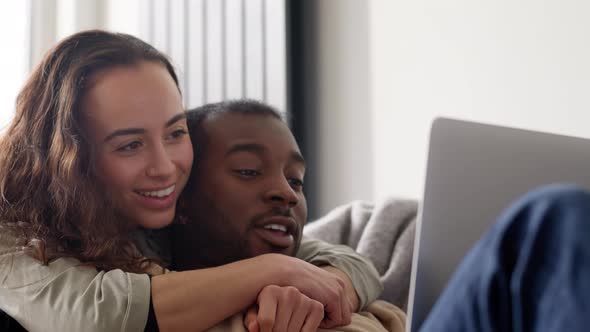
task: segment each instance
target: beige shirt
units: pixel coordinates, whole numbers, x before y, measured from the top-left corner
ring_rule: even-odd
[[[59,258],[44,266],[18,249],[24,243],[19,243],[16,239],[0,234],[0,308],[19,322],[26,330],[33,331],[143,331],[147,320],[151,288],[148,275],[128,273],[121,270],[97,271],[93,266],[85,265],[73,258]],[[302,243],[299,256],[316,265],[328,264],[337,267],[349,275],[358,293],[362,306],[375,300],[382,288],[377,273],[371,263],[344,246],[335,246],[316,240],[307,240]]]
[[[107,272],[97,270],[91,266],[82,265],[78,260],[70,258],[61,258],[53,261],[45,266],[21,252],[0,254],[0,308],[18,321],[27,331],[142,331],[146,323],[150,296],[150,282],[147,274],[136,274],[115,270]]]
[[[359,308],[363,309],[371,303],[376,300],[383,290],[383,286],[380,281],[378,272],[370,260],[357,253],[349,247],[344,245],[333,245],[316,239],[308,238],[304,236],[296,257],[313,264],[317,266],[326,265],[331,265],[346,273],[350,278],[359,298]]]

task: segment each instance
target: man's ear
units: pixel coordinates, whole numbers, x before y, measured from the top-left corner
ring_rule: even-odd
[[[177,215],[174,221],[174,223],[180,225],[184,225],[188,224],[189,218],[183,215]]]

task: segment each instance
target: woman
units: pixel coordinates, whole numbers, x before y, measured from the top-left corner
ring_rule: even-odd
[[[165,330],[203,330],[251,305],[266,285],[293,286],[306,296],[324,305],[331,319],[326,326],[346,323],[351,318],[344,292],[346,279],[288,256],[269,254],[215,268],[162,274],[158,257],[148,257],[138,248],[137,229],[158,229],[168,226],[174,219],[177,199],[187,180],[193,159],[176,73],[166,57],[147,44],[131,36],[90,30],[67,38],[50,51],[28,80],[17,100],[16,114],[0,144],[0,235],[0,308],[16,319],[28,330],[97,331],[115,330],[126,331],[155,327]]]

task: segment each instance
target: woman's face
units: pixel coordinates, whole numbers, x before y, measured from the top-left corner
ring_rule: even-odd
[[[85,127],[88,131],[96,174],[116,208],[132,225],[155,229],[169,225],[174,218],[177,199],[187,181],[193,160],[193,150],[188,134],[185,116],[180,94],[171,76],[163,65],[156,62],[145,61],[136,65],[115,67],[98,73],[92,79],[92,85],[82,100],[82,110],[85,115]]]

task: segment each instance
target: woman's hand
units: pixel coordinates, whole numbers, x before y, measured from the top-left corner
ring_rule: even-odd
[[[279,285],[284,286],[293,286],[310,298],[318,301],[324,305],[325,316],[319,327],[326,328],[330,328],[350,324],[352,311],[352,305],[347,296],[345,280],[339,275],[313,265],[293,257],[281,257],[282,260],[287,259],[292,260],[286,264],[283,262],[281,266],[287,269],[286,273],[287,279]]]
[[[323,305],[324,315],[319,327],[326,328],[349,324],[351,319],[351,305],[346,295],[345,282],[342,277],[293,257],[280,254],[267,254],[217,267],[178,272],[155,276],[151,280],[151,292],[156,318],[161,331],[182,330],[191,325],[195,331],[202,331],[237,313],[247,309],[252,303],[256,303],[263,289],[268,285],[293,286],[309,298],[319,302]]]
[[[274,331],[297,332],[312,332],[316,331],[324,317],[324,306],[319,302],[308,297],[300,292],[297,288],[290,286],[283,287],[270,285],[263,288],[258,297],[257,301],[257,305],[252,306],[247,312],[244,318],[244,324],[249,332],[270,332]]]

